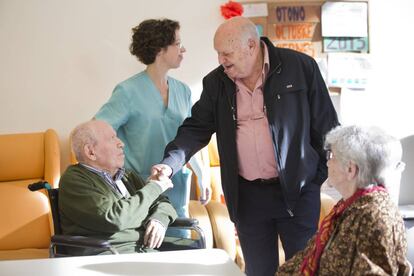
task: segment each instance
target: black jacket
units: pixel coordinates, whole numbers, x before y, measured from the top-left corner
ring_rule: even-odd
[[[337,115],[330,98],[325,84],[315,61],[309,56],[289,49],[277,48],[266,38],[262,38],[269,50],[270,68],[264,84],[264,99],[266,106],[269,125],[272,134],[278,171],[288,213],[294,212],[295,203],[299,199],[301,187],[312,184],[321,185],[327,176],[326,160],[323,145],[324,137],[327,132],[338,124]],[[236,87],[234,83],[223,71],[223,67],[219,66],[203,79],[203,90],[199,101],[195,103],[192,109],[192,116],[186,119],[180,127],[174,140],[167,145],[162,163],[169,165],[175,172],[185,164],[193,154],[208,144],[212,134],[216,131],[221,170],[222,186],[231,219],[237,223],[238,193],[238,167],[236,143]]]

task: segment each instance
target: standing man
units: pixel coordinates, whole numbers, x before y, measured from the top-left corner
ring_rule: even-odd
[[[152,175],[171,176],[185,164],[191,156],[201,148],[208,144],[212,134],[216,132],[221,165],[222,185],[230,216],[236,227],[245,259],[247,276],[274,275],[278,266],[278,235],[280,236],[287,260],[304,247],[308,240],[317,230],[320,208],[320,186],[327,177],[326,159],[323,145],[324,135],[338,124],[337,115],[331,101],[325,84],[315,61],[307,55],[288,49],[277,48],[266,38],[259,38],[255,25],[248,19],[241,17],[235,17],[220,25],[214,37],[214,47],[217,52],[220,66],[208,74],[203,80],[203,91],[199,100],[192,109],[192,116],[186,119],[178,131],[176,138],[166,146],[164,158],[160,164],[153,166]]]

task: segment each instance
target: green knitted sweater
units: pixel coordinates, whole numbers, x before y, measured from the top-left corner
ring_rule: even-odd
[[[149,219],[155,219],[159,221],[166,227],[177,218],[176,212],[166,197],[161,195],[161,188],[154,182],[145,183],[138,175],[131,171],[126,171],[125,175],[122,180],[131,196],[127,198],[116,192],[98,175],[90,171],[81,165],[77,164],[68,167],[60,179],[59,198],[59,207],[61,219],[62,234],[73,235],[80,235],[109,240],[112,245],[122,253],[139,252],[147,251],[142,246],[145,225]],[[88,254],[86,250],[82,254]]]

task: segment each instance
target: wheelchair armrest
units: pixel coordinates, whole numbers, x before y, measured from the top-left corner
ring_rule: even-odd
[[[173,223],[168,226],[170,227],[185,228],[193,230],[196,232],[199,238],[200,242],[200,248],[206,248],[206,242],[205,235],[203,230],[199,225],[199,221],[195,218],[177,218]]]
[[[60,235],[55,235],[51,237],[51,242],[55,244],[62,245],[77,247],[96,248],[109,249],[113,246],[108,242],[110,241],[93,238],[82,236]]]
[[[109,241],[101,239],[92,238],[83,236],[59,235],[55,235],[51,237],[51,241],[49,249],[50,257],[53,258],[55,257],[70,256],[63,252],[58,250],[57,246],[81,248],[100,249],[109,250],[113,254],[119,254],[119,252],[111,245]]]
[[[184,227],[193,228],[197,226],[198,226],[199,223],[197,219],[193,218],[177,218],[173,223],[168,226],[171,227]]]

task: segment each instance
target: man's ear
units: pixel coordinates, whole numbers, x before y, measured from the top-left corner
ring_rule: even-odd
[[[257,48],[258,46],[255,40],[251,38],[249,38],[247,42],[247,44],[251,53],[253,54],[256,46]]]
[[[87,159],[94,161],[96,161],[96,157],[97,159],[93,146],[89,144],[85,144],[83,150],[84,150],[84,154]]]

